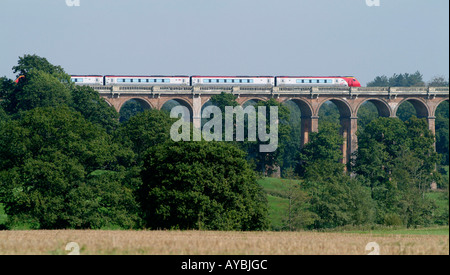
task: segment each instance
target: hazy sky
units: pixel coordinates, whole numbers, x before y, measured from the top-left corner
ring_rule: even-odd
[[[27,54],[36,54],[45,57],[53,64],[60,65],[70,74],[92,74],[237,75],[349,75],[357,77],[364,85],[378,75],[421,71],[426,81],[437,75],[449,76],[449,0],[380,0],[380,7],[369,7],[364,0],[80,0],[80,7],[68,7],[65,0],[0,0],[0,75],[13,78],[12,67],[17,64],[18,57]]]

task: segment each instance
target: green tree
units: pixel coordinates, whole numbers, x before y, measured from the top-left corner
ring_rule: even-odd
[[[262,230],[268,228],[267,211],[267,202],[261,187],[257,184],[255,175],[245,159],[245,153],[233,146],[220,142],[203,142],[169,142],[150,148],[146,156],[142,176],[143,184],[139,191],[139,200],[143,208],[146,226],[153,229],[164,228],[222,230]]]
[[[97,170],[123,172],[124,168],[121,162],[128,163],[132,153],[114,143],[104,129],[87,121],[81,114],[67,107],[45,107],[19,113],[16,118],[3,123],[0,131],[0,200],[4,205],[11,224],[27,223],[33,228],[53,229],[58,228],[97,228],[110,224],[128,227],[139,220],[131,205],[135,205],[128,189],[133,190],[132,186],[123,186],[119,179],[105,178],[100,182],[88,176]],[[124,211],[128,205],[130,210],[125,216]],[[116,202],[123,205],[112,205]],[[112,185],[106,189],[107,183]]]
[[[260,145],[266,143],[261,141],[258,136],[257,142],[249,142],[246,144],[250,156],[254,156],[254,158],[258,171],[263,171],[264,174],[269,176],[276,172],[280,174],[280,169],[283,165],[283,159],[285,152],[286,146],[290,141],[290,133],[292,129],[289,123],[290,110],[273,98],[267,101],[259,101],[255,107],[259,117],[258,107],[266,107],[266,120],[267,122],[265,132],[270,132],[270,112],[270,107],[273,106],[278,108],[278,118],[279,122],[278,127],[278,146],[275,152],[260,152]],[[261,129],[257,130],[261,132]]]
[[[35,70],[30,70],[27,74],[24,82],[14,87],[15,88],[5,95],[5,110],[10,113],[16,113],[20,111],[24,111],[39,107],[56,107],[70,104],[72,99],[71,96],[71,92],[67,85],[62,83],[59,79],[52,75],[43,71]]]
[[[416,213],[425,213],[426,207],[432,207],[425,198],[424,194],[430,187],[431,182],[440,178],[439,173],[433,168],[438,159],[433,147],[434,138],[427,125],[425,120],[413,117],[408,121],[403,123],[400,119],[386,118],[380,118],[371,122],[362,132],[358,132],[359,147],[354,159],[353,172],[366,178],[371,190],[371,196],[377,204],[377,222],[391,225],[396,224],[415,225],[419,222],[425,223],[427,219],[409,215],[407,211],[412,211]]]
[[[8,169],[16,166],[20,166],[26,158],[46,157],[58,151],[72,158],[76,158],[85,168],[89,173],[99,169],[110,170],[114,170],[118,165],[115,155],[119,150],[119,146],[113,143],[111,137],[107,134],[105,130],[85,120],[80,113],[74,111],[67,107],[61,107],[57,108],[49,107],[44,108],[38,108],[25,112],[20,113],[18,119],[12,120],[3,127],[0,131],[0,169]]]
[[[121,107],[120,112],[120,123],[123,123],[127,121],[132,117],[140,113],[145,111],[145,110],[140,103],[135,100],[129,100]]]
[[[12,68],[14,73],[16,73],[17,78],[22,75],[28,75],[32,70],[36,70],[41,71],[59,78],[65,79],[69,82],[70,78],[67,78],[68,76],[64,71],[62,67],[53,65],[45,58],[35,55],[29,55],[25,54],[23,57],[19,57],[18,64]]]
[[[443,76],[435,76],[428,84],[428,86],[433,87],[444,87],[449,86],[449,81],[448,77],[447,79]]]
[[[441,163],[444,165],[449,165],[449,101],[444,101],[446,102],[441,103],[439,107],[437,108],[436,113],[436,151],[442,155]]]
[[[418,71],[414,72],[416,73],[411,74],[407,73],[401,74],[395,74],[389,78],[384,75],[375,77],[375,79],[367,84],[368,87],[414,87],[418,86],[422,87],[426,85],[423,80],[423,75]]]
[[[338,125],[324,122],[319,126],[319,132],[310,134],[310,142],[304,145],[300,152],[300,162],[299,175],[305,175],[308,171],[311,172],[316,168],[320,170],[321,168],[315,166],[323,161],[334,164],[328,167],[334,169],[333,174],[339,173],[343,173],[344,169],[344,165],[340,163],[343,157],[341,149],[343,142],[343,137],[339,134]],[[308,166],[313,166],[312,168],[308,170]]]
[[[284,227],[290,231],[305,229],[312,225],[318,217],[312,212],[310,210],[311,205],[310,204],[311,198],[298,181],[293,181],[298,179],[294,173],[294,169],[288,168],[286,171],[286,179],[281,180],[284,186],[282,196],[288,199],[288,208],[284,218],[283,219],[283,223]]]
[[[368,87],[388,87],[389,85],[389,78],[387,76],[383,75],[384,76],[378,76],[372,81],[368,83],[367,84]]]
[[[151,148],[170,140],[170,130],[173,124],[178,119],[172,119],[167,112],[156,110],[147,110],[132,117],[127,121],[121,124],[115,135],[118,142],[132,149],[139,159],[141,159],[146,151]]]
[[[100,97],[99,93],[92,88],[87,86],[73,86],[71,89],[72,98],[72,102],[69,106],[79,112],[89,121],[106,129],[108,133],[112,133],[118,126],[118,121],[119,115],[115,109],[107,103],[104,99]]]

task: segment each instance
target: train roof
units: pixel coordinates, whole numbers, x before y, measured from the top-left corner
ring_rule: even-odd
[[[274,78],[274,76],[206,76],[196,75],[191,77],[200,78]]]
[[[105,77],[183,77],[188,78],[191,76],[181,75],[105,75]]]
[[[277,76],[277,78],[355,78],[352,76]]]
[[[71,75],[71,77],[103,77],[103,75]]]

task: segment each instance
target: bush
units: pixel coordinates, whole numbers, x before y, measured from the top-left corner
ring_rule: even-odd
[[[140,202],[143,208],[146,226],[153,229],[163,228],[167,229],[234,230],[262,230],[268,227],[267,201],[260,186],[256,183],[256,176],[245,160],[245,153],[233,145],[219,142],[169,142],[150,148],[144,160],[144,167],[142,173],[142,186],[138,192]]]

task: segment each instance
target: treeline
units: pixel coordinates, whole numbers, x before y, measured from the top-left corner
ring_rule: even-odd
[[[434,152],[434,139],[425,122],[412,116],[405,121],[399,119],[379,118],[366,108],[359,136],[359,148],[346,174],[341,152],[342,138],[339,132],[339,115],[329,103],[321,109],[320,131],[310,135],[310,144],[300,147],[300,112],[293,102],[281,104],[274,100],[254,104],[262,106],[279,106],[279,146],[275,153],[259,153],[260,142],[172,142],[169,131],[175,121],[166,111],[150,110],[144,111],[135,104],[122,110],[122,117],[91,88],[74,85],[61,67],[52,65],[44,58],[33,55],[24,55],[13,69],[19,78],[17,82],[4,77],[0,79],[0,151],[0,215],[2,210],[8,217],[0,227],[6,228],[59,229],[63,228],[86,229],[116,228],[131,229],[268,230],[270,226],[266,194],[257,182],[258,175],[268,175],[282,171],[283,177],[300,179],[299,183],[293,184],[290,189],[291,206],[289,210],[288,229],[317,229],[341,226],[374,224],[411,226],[441,224],[448,224],[448,213],[437,213],[435,202],[426,196],[433,181],[439,188],[448,190],[447,180],[434,168],[441,156]],[[235,96],[224,93],[211,98],[211,103],[224,110],[225,106],[237,106]],[[441,134],[448,149],[448,123],[447,134]],[[442,113],[448,119],[448,106]]]
[[[61,67],[52,65],[44,58],[33,55],[24,55],[13,69],[19,78],[17,83],[4,77],[0,79],[0,140],[0,211],[6,212],[7,218],[3,228],[62,229],[68,228],[81,229],[117,228],[128,229],[172,229],[239,230],[263,230],[268,228],[267,201],[254,172],[246,160],[244,152],[232,144],[205,142],[173,142],[170,137],[170,128],[174,122],[166,112],[154,110],[144,112],[132,117],[125,123],[119,124],[119,114],[102,99],[93,89],[74,85]]]

